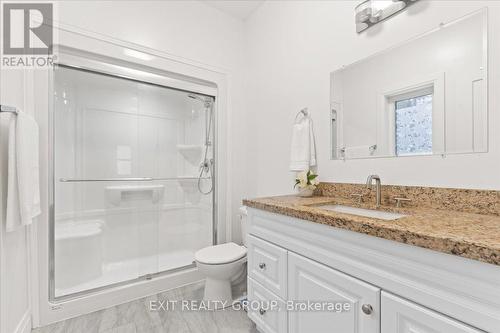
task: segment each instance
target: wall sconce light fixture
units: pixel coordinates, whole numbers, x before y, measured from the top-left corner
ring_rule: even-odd
[[[397,13],[419,0],[365,0],[357,6],[355,8],[356,31],[359,33]]]

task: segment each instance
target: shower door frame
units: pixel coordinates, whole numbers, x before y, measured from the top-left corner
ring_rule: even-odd
[[[110,284],[56,297],[55,292],[55,196],[56,182],[61,181],[56,179],[55,170],[55,143],[56,138],[55,125],[56,118],[55,113],[55,104],[52,97],[51,102],[52,106],[49,113],[49,133],[51,140],[52,155],[50,161],[49,200],[50,213],[49,228],[49,302],[58,303],[65,300],[73,299],[110,288],[117,287],[145,280],[149,280],[164,275],[196,267],[194,262],[188,265],[151,273],[144,275],[140,275],[136,278],[115,282]],[[55,71],[60,68],[84,72],[102,76],[130,81],[136,83],[149,85],[165,89],[169,89],[189,93],[193,93],[212,98],[212,116],[215,120],[217,113],[217,93],[214,89],[211,96],[207,94],[207,90],[188,90],[146,81],[132,77],[92,68],[90,66],[74,65],[60,62],[54,63],[54,67],[49,77],[49,86],[54,90],[55,78]],[[216,244],[217,240],[217,204],[215,195],[217,187],[216,172],[214,172],[214,189],[210,194],[212,197],[212,245]],[[214,171],[216,171],[217,165],[217,144],[213,144],[213,148],[215,165]],[[217,132],[216,129],[213,133],[212,142],[217,143]],[[165,178],[157,179],[150,178],[151,181],[162,180]],[[140,178],[134,178],[136,181]],[[111,181],[109,178],[105,181]],[[88,180],[80,180],[84,182]]]
[[[228,166],[227,137],[228,133],[227,96],[230,71],[201,64],[183,59],[152,49],[84,31],[79,31],[73,27],[68,28],[59,23],[57,27],[60,41],[55,50],[58,58],[57,62],[68,65],[84,67],[100,72],[107,72],[94,65],[102,58],[110,65],[110,60],[117,61],[118,65],[130,64],[135,68],[146,68],[145,74],[163,75],[165,80],[173,81],[180,84],[176,87],[168,84],[159,84],[166,87],[207,95],[215,96],[214,109],[214,157],[215,163],[214,174],[215,190],[213,194],[213,243],[225,242],[231,236],[231,226],[228,220],[231,210],[229,191],[229,179],[222,176],[227,174]],[[49,245],[49,234],[54,211],[49,202],[54,193],[53,156],[54,157],[52,132],[53,110],[53,70],[33,72],[34,87],[39,92],[32,99],[38,104],[36,118],[40,125],[42,140],[42,156],[45,152],[50,159],[41,161],[42,183],[42,193],[48,194],[42,199],[43,211],[39,224],[33,225],[36,230],[32,233],[31,268],[33,273],[31,302],[33,311],[33,327],[42,326],[68,318],[91,312],[190,283],[202,280],[203,276],[193,267],[155,274],[153,279],[140,278],[72,295],[78,297],[67,297],[51,299],[49,291],[50,281],[50,272],[54,267],[50,264]],[[143,61],[124,56],[123,49],[131,49],[152,55],[156,59],[144,66]],[[89,49],[100,51],[96,54],[85,51]],[[185,88],[197,85],[199,89]],[[148,83],[154,83],[149,80],[138,80]]]

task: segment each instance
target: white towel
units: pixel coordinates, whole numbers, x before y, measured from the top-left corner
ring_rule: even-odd
[[[33,219],[41,213],[40,198],[39,173],[39,130],[36,121],[30,116],[22,112],[18,112],[18,114],[11,117],[9,128],[8,159],[7,210],[6,231],[14,231],[18,226],[31,224]]]
[[[316,154],[315,141],[312,121],[310,117],[308,116],[302,118],[300,122],[294,124],[293,129],[291,147],[291,154],[290,171],[302,171],[309,170],[310,167],[316,165]]]

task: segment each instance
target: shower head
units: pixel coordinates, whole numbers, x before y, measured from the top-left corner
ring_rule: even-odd
[[[188,97],[202,102],[202,104],[203,102],[205,107],[210,107],[212,103],[212,98],[207,96],[205,97],[203,97],[197,94],[190,93],[189,95],[188,93]]]

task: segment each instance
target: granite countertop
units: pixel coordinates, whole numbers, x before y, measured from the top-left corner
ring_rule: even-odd
[[[317,196],[306,198],[291,195],[243,200],[244,205],[254,208],[336,227],[421,247],[497,265],[500,265],[500,216],[429,208],[396,208],[392,206],[382,206],[379,210],[395,212],[408,215],[396,220],[385,220],[329,211],[315,207],[322,204],[341,204],[355,207],[375,209],[375,206],[368,203],[357,204],[352,200],[341,198],[322,196]]]

